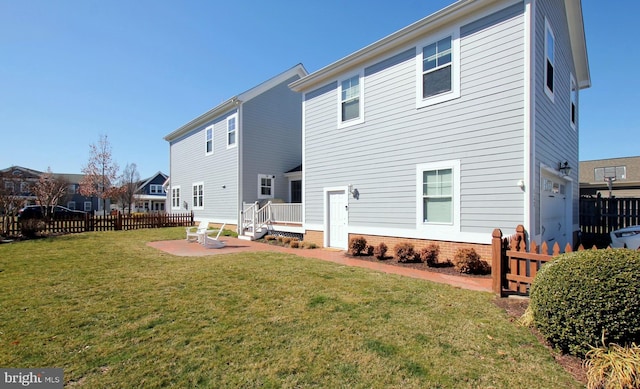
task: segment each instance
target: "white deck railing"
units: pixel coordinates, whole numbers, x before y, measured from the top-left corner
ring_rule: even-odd
[[[270,203],[271,213],[271,218],[272,222],[277,223],[302,223],[302,203]]]

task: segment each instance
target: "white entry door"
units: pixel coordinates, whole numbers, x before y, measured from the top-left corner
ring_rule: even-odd
[[[332,247],[336,248],[347,249],[347,245],[348,235],[347,231],[348,217],[348,202],[347,195],[345,190],[327,191],[328,200],[327,215],[327,225],[328,231],[326,231],[327,239],[327,247]]]
[[[568,234],[570,234],[570,226],[567,220],[567,215],[566,210],[567,204],[566,185],[565,181],[557,177],[543,176],[542,188],[540,200],[541,204],[541,237],[542,242],[547,242],[550,251],[556,242],[557,242],[562,252],[568,241]]]

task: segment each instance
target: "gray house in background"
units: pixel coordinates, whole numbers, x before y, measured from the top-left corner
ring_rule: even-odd
[[[302,107],[301,94],[290,90],[287,85],[308,74],[300,63],[294,67],[245,92],[233,97],[165,136],[170,146],[170,167],[167,200],[167,211],[172,213],[193,211],[196,220],[207,219],[217,223],[226,223],[228,228],[237,227],[240,233],[248,231],[255,234],[257,227],[248,225],[243,218],[249,214],[255,219],[257,210],[270,203],[287,204],[291,202],[291,178],[284,175],[302,163],[301,125],[302,121]],[[293,207],[302,208],[299,203]]]
[[[371,245],[381,241],[392,247],[399,240],[414,240],[419,245],[437,241],[444,258],[451,258],[456,247],[475,247],[484,259],[488,258],[492,229],[499,228],[511,235],[519,223],[524,225],[531,240],[564,246],[578,229],[578,90],[591,86],[580,0],[461,0],[289,85],[293,91],[303,93],[303,191],[305,239],[330,247],[347,248],[349,236],[363,234]]]

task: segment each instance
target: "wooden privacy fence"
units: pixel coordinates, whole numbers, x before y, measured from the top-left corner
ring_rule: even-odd
[[[582,197],[579,202],[580,206],[580,227],[582,235],[582,240],[586,245],[590,246],[594,244],[600,247],[606,247],[610,242],[609,233],[614,230],[625,227],[636,225],[640,225],[640,198],[594,198]]]
[[[500,229],[494,229],[492,236],[492,288],[495,293],[501,296],[506,295],[528,295],[532,283],[537,273],[544,264],[550,261],[562,252],[557,242],[553,246],[551,254],[545,241],[539,247],[534,240],[527,251],[525,229],[520,224],[516,229],[516,234],[504,238]],[[564,253],[574,251],[568,243],[564,249]],[[579,245],[578,251],[584,250],[583,246]]]
[[[17,236],[21,235],[23,231],[23,227],[27,227],[25,223],[30,223],[29,228],[37,228],[37,232],[48,233],[76,233],[92,231],[100,231],[129,230],[147,228],[156,228],[180,226],[193,226],[194,213],[174,214],[159,213],[155,214],[146,214],[124,215],[118,212],[117,214],[102,216],[86,214],[84,218],[62,218],[48,221],[32,220],[26,220],[21,222],[16,216],[8,216],[2,217],[1,233],[7,236]]]

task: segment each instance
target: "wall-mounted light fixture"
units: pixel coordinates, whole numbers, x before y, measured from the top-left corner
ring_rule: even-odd
[[[571,168],[569,165],[568,161],[564,161],[566,162],[559,162],[558,170],[565,176],[567,176],[570,174]]]
[[[525,185],[524,180],[520,180],[518,181],[517,182],[517,186],[522,190],[524,190]]]
[[[349,184],[348,186],[348,190],[351,194],[354,197],[352,198],[358,199],[359,197],[359,193],[358,189],[355,188],[354,189],[352,184]]]

